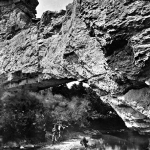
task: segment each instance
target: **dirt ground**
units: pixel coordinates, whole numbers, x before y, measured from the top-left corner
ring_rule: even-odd
[[[74,148],[78,149],[82,149],[83,148],[80,143],[80,139],[72,139],[64,142],[62,142],[58,144],[46,146],[46,147],[41,150],[72,150],[73,149],[74,150]]]
[[[84,146],[81,145],[80,142],[83,137],[84,136],[79,136],[78,138],[72,139],[58,143],[57,145],[57,143],[53,145],[48,145],[41,149],[39,150],[85,150]],[[87,136],[86,137],[86,138],[88,141],[89,148],[85,149],[88,150],[92,150],[90,149],[95,150],[101,150],[97,148],[96,149],[96,144],[100,142],[100,140],[96,140],[91,138]]]

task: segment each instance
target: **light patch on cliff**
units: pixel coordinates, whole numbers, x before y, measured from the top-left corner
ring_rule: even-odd
[[[67,86],[70,90],[74,84],[78,85],[80,83],[78,81],[75,81],[67,83]],[[88,87],[90,86],[86,83],[83,83],[83,87],[89,88]]]

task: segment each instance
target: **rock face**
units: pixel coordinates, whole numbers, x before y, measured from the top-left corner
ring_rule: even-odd
[[[35,9],[38,4],[38,1],[36,0],[0,0],[0,42],[2,42],[5,40],[9,40],[13,38],[17,33],[22,32],[20,31],[28,27],[31,22],[31,20],[32,16],[34,19],[36,12],[36,10]],[[3,42],[2,45],[3,47]]]
[[[128,127],[136,129],[142,132],[150,132],[150,99],[150,91],[149,87],[150,83],[150,36],[150,2],[146,0],[74,0],[74,2],[66,7],[66,11],[63,10],[59,12],[46,11],[42,16],[40,20],[33,18],[35,14],[35,9],[38,4],[37,0],[11,0],[6,1],[2,0],[0,2],[0,31],[0,81],[4,88],[10,89],[23,88],[33,90],[38,90],[59,84],[69,82],[75,80],[87,82],[100,95],[102,100],[108,102],[122,118]]]

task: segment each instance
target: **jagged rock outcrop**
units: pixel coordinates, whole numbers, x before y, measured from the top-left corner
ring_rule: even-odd
[[[34,18],[36,13],[36,6],[38,5],[38,1],[36,0],[1,0],[0,3],[0,42],[5,40],[9,40],[11,39],[18,33],[22,30],[28,27],[31,22],[31,18]]]
[[[127,127],[137,129],[142,132],[149,132],[150,130],[149,102],[150,69],[149,70],[150,58],[150,35],[149,37],[150,30],[150,1],[146,0],[74,0],[74,2],[66,7],[66,11],[54,12],[48,11],[44,13],[40,20],[33,19],[35,12],[35,8],[38,2],[32,0],[32,11],[25,11],[31,9],[20,0],[20,4],[27,9],[20,9],[19,4],[10,3],[7,5],[0,5],[0,11],[2,11],[0,18],[0,81],[4,88],[11,89],[20,87],[32,90],[38,90],[55,85],[54,79],[60,84],[75,80],[88,82],[95,91],[101,96],[102,100],[108,102],[113,107],[126,123]],[[8,2],[14,2],[9,0]]]

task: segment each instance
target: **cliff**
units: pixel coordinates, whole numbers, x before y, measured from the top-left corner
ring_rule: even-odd
[[[38,3],[36,0],[32,1],[32,12],[28,5],[24,5],[26,1],[15,4],[14,2],[7,5],[0,5],[0,11],[3,12],[0,16],[0,79],[2,87],[5,89],[14,90],[12,89],[22,88],[36,91],[56,85],[69,82],[75,80],[87,82],[100,95],[102,100],[110,104],[120,116],[128,127],[138,130],[143,133],[150,132],[150,108],[150,103],[149,99],[150,95],[150,91],[149,87],[150,83],[150,71],[149,67],[150,63],[150,54],[149,50],[150,46],[150,27],[150,2],[147,0],[74,0],[74,2],[66,7],[66,11],[63,10],[59,12],[46,11],[42,16],[40,20],[33,18],[35,14],[35,9]],[[20,9],[19,5],[23,6],[24,9]]]

